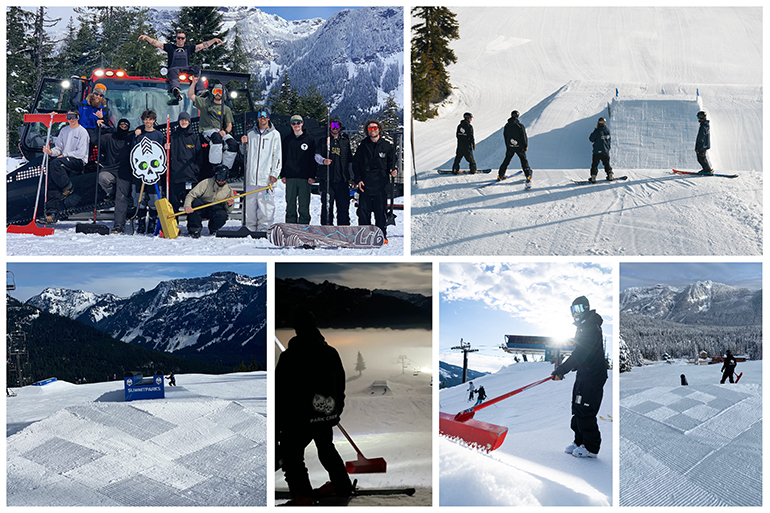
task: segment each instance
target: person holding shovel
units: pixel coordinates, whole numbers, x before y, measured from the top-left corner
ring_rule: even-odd
[[[338,352],[327,343],[317,327],[313,312],[299,307],[292,315],[292,326],[297,334],[289,342],[288,347],[280,356],[275,370],[276,438],[279,444],[283,471],[292,498],[286,505],[312,505],[314,496],[326,496],[349,497],[353,492],[353,487],[342,459],[334,446],[332,428],[339,423],[345,400],[345,372]],[[304,450],[311,442],[315,442],[320,462],[328,473],[330,481],[314,492],[304,460]]]
[[[233,192],[226,180],[228,172],[227,168],[220,168],[215,176],[204,180],[197,184],[187,195],[184,202],[184,209],[187,214],[187,227],[189,236],[196,239],[201,236],[203,218],[209,218],[208,226],[210,235],[214,235],[226,222],[234,206]],[[196,210],[194,208],[225,199],[229,197],[227,201]]]
[[[728,349],[724,358],[723,365],[721,370],[723,373],[720,384],[724,384],[728,378],[730,383],[734,383],[733,375],[737,364],[736,358],[732,354],[731,350]]]

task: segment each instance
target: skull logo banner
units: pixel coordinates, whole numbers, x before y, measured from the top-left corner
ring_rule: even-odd
[[[134,176],[140,179],[144,184],[149,185],[155,184],[167,170],[167,160],[165,151],[160,144],[148,138],[144,138],[131,150],[130,159]]]

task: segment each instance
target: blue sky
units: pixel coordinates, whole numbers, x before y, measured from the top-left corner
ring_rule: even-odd
[[[653,286],[659,284],[663,284],[679,287],[700,281],[708,280],[740,288],[747,288],[753,290],[762,290],[762,263],[620,263],[620,291],[633,287]]]
[[[266,263],[7,263],[7,270],[12,271],[14,275],[17,289],[9,294],[21,301],[38,294],[47,287],[55,287],[99,293],[111,293],[121,297],[127,297],[142,288],[150,290],[162,281],[181,278],[190,278],[207,276],[220,271],[230,271],[249,276],[264,276],[266,272]]]
[[[276,263],[275,268],[276,278],[303,278],[315,283],[321,283],[326,280],[347,287],[355,288],[395,290],[432,296],[432,264],[428,263]]]
[[[614,320],[612,266],[581,263],[474,264],[464,263],[440,263],[440,352],[457,345],[461,338],[486,354],[499,355],[505,354],[497,347],[503,343],[505,334],[548,336],[569,338],[575,335],[569,308],[572,302],[578,296],[585,295],[593,308],[604,318],[603,332],[611,343]]]

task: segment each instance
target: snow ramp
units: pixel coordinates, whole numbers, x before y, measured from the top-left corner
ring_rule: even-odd
[[[371,395],[392,395],[392,392],[386,380],[374,380],[368,389],[368,393]]]
[[[611,162],[613,168],[624,169],[667,169],[676,168],[691,169],[697,166],[694,149],[699,126],[697,119],[697,112],[703,109],[700,99],[691,97],[670,97],[635,99],[613,99],[609,108],[610,113],[609,126],[612,137]]]

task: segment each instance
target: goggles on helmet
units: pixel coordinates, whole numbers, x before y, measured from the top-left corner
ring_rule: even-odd
[[[330,129],[334,130],[335,129],[341,129],[341,124],[338,122],[331,122],[330,127]]]
[[[269,118],[269,116],[268,112],[263,110],[258,112],[257,115],[258,118]]]
[[[70,112],[66,114],[66,119],[69,120],[77,119],[79,118],[79,114],[78,113]]]
[[[218,87],[216,87],[212,89],[212,94],[215,95],[220,94],[218,95],[223,95],[223,89]]]
[[[573,317],[576,317],[586,311],[585,306],[582,304],[576,304],[571,306],[571,312]]]

